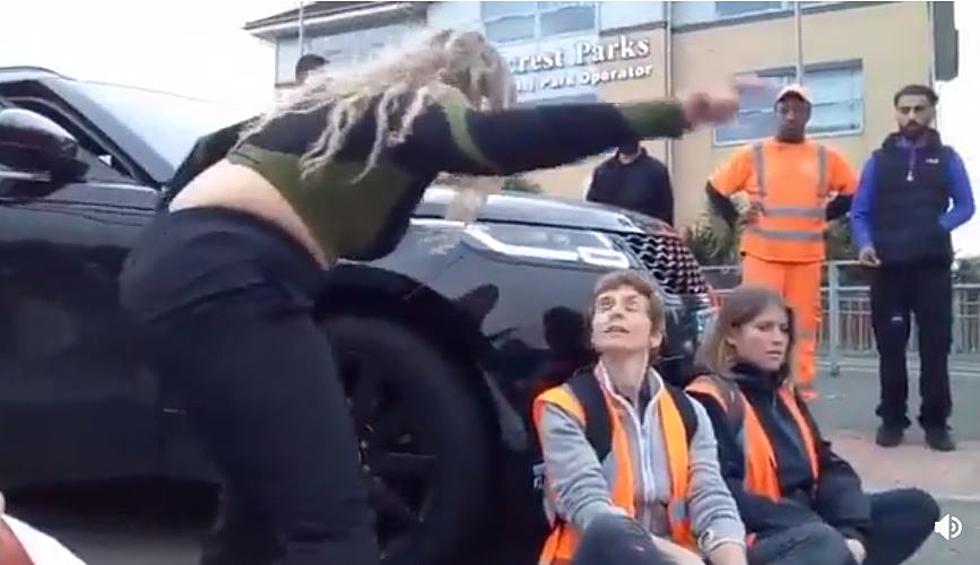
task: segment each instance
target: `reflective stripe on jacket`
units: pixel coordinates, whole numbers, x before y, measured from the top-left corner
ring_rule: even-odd
[[[686,387],[688,392],[705,394],[715,399],[729,417],[729,425],[737,432],[745,459],[745,490],[749,493],[766,497],[776,502],[784,496],[780,484],[778,462],[771,442],[755,410],[735,384],[714,376],[700,376]],[[778,397],[791,414],[798,432],[802,438],[815,485],[819,481],[820,469],[816,440],[812,429],[799,408],[790,385],[779,386]]]
[[[773,162],[779,159],[779,146],[771,142],[757,143],[752,146],[753,166],[758,187],[754,197],[763,207],[763,212],[758,222],[745,228],[742,238],[742,252],[771,260],[778,258],[819,261],[825,258],[824,233],[827,229],[826,216],[826,206],[836,195],[831,194],[828,187],[828,160],[826,146],[813,144],[814,152],[810,158],[791,165],[800,169],[799,174],[791,175],[784,170],[774,175],[772,171],[778,166]],[[780,168],[788,166],[780,162]]]

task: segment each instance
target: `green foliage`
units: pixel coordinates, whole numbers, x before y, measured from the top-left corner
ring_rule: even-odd
[[[700,220],[684,232],[686,243],[700,263],[705,266],[724,265],[737,265],[740,260],[738,249],[741,227],[734,231],[718,216],[709,210],[703,214]],[[844,219],[830,223],[826,236],[827,256],[830,261],[854,260],[857,256],[848,222]],[[978,265],[978,274],[980,274],[980,265]]]
[[[519,175],[515,175],[504,177],[477,177],[466,175],[443,173],[437,178],[436,183],[441,185],[453,187],[473,187],[479,184],[486,188],[488,183],[491,183],[491,187],[495,192],[499,186],[500,191],[507,191],[538,194],[542,192],[542,188],[537,184]]]
[[[722,218],[712,212],[708,211],[692,226],[684,231],[684,238],[687,245],[702,266],[727,265],[734,265],[739,262],[738,243],[738,233],[729,228]]]
[[[514,176],[510,176],[505,179],[502,189],[504,191],[508,191],[529,193],[538,194],[542,192],[541,186],[521,176],[516,175]]]
[[[958,262],[958,267],[956,273],[956,282],[965,284],[968,283],[980,283],[980,257],[961,258]]]
[[[849,224],[846,218],[829,223],[829,228],[825,234],[825,238],[827,249],[827,257],[828,261],[857,260],[857,249],[855,249]]]

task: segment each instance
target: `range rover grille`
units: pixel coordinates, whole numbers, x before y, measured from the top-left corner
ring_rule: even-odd
[[[709,288],[696,259],[680,238],[671,235],[659,234],[630,234],[622,236],[623,243],[642,263],[666,292],[679,295],[690,294],[707,293]]]

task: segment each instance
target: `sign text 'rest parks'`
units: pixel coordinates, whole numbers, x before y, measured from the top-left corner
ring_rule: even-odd
[[[623,35],[611,42],[577,41],[571,46],[571,50],[559,49],[531,54],[524,54],[510,57],[509,62],[513,74],[518,75],[537,72],[557,70],[564,68],[644,58],[651,55],[651,44],[649,39],[634,39]]]
[[[518,92],[523,93],[577,87],[594,87],[604,83],[650,77],[654,66],[647,64],[634,64],[623,68],[599,70],[587,68],[607,63],[622,61],[634,61],[647,58],[652,54],[651,40],[644,38],[637,39],[622,35],[614,39],[605,41],[583,40],[572,41],[551,49],[515,54],[507,59],[516,79]],[[574,67],[585,67],[576,71]]]

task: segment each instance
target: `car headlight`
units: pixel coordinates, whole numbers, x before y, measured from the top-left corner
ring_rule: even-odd
[[[617,248],[608,236],[602,233],[588,230],[579,230],[510,224],[495,224],[484,223],[468,225],[465,231],[467,239],[495,253],[514,258],[573,263],[580,263],[609,268],[624,269],[632,266],[629,257]]]
[[[711,307],[697,311],[696,316],[697,330],[699,337],[704,338],[713,330],[714,325],[717,320],[717,307]]]

